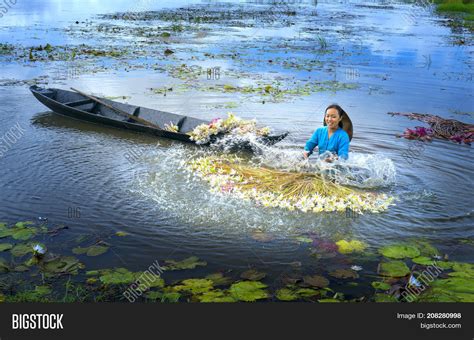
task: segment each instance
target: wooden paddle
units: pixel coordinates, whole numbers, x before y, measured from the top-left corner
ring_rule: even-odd
[[[95,97],[91,95],[89,95],[83,92],[71,87],[71,91],[72,90],[108,108],[118,113],[131,119],[144,125],[159,129],[163,129],[160,126],[143,119],[130,114],[124,111],[106,103]]]

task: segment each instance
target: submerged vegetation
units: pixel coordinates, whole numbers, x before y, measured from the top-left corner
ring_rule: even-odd
[[[441,260],[440,251],[426,241],[416,240],[384,246],[378,250],[380,255],[370,252],[368,243],[354,239],[341,239],[335,242],[310,233],[296,237],[295,241],[315,255],[314,261],[327,261],[331,258],[337,259],[325,271],[296,272],[272,282],[264,271],[254,268],[239,273],[234,271],[202,273],[209,264],[195,256],[160,261],[160,274],[144,280],[144,272],[135,272],[123,267],[89,269],[77,257],[52,252],[48,248],[54,246],[52,238],[61,230],[65,230],[64,226],[53,228],[43,223],[39,224],[28,221],[12,224],[0,223],[0,286],[0,302],[88,302],[127,301],[125,292],[133,291],[138,300],[148,302],[199,302],[210,303],[270,301],[353,302],[369,301],[384,302],[474,302],[474,264],[452,261]],[[101,240],[86,247],[75,247],[71,252],[79,256],[103,256],[112,245]],[[350,292],[353,286],[369,285],[355,296]],[[469,240],[461,240],[460,244],[471,246]],[[268,242],[272,240],[259,238],[259,242]],[[86,237],[77,242],[88,242]],[[378,274],[374,281],[374,270]]]

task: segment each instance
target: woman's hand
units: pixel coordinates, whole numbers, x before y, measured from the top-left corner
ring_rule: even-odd
[[[332,155],[328,157],[323,161],[330,163],[332,163],[334,161],[338,160],[338,156],[336,155]]]
[[[308,159],[309,155],[307,151],[304,151],[303,154],[304,159]]]

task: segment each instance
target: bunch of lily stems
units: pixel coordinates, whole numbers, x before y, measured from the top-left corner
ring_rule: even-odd
[[[365,211],[377,213],[385,210],[393,203],[393,197],[382,194],[362,192],[338,185],[315,173],[305,173],[287,172],[244,164],[242,160],[235,156],[209,156],[195,159],[187,162],[187,168],[199,177],[209,182],[212,192],[230,194],[246,200],[251,200],[266,207],[275,207],[306,212],[332,212],[337,211],[342,212],[350,209],[354,212],[361,214]]]

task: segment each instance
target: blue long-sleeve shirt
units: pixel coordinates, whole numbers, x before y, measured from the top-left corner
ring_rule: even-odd
[[[318,128],[307,142],[305,146],[305,151],[309,152],[309,154],[312,154],[314,148],[318,145],[319,154],[329,151],[336,154],[341,158],[346,159],[348,158],[350,140],[348,135],[346,131],[341,128],[339,128],[332,134],[331,138],[328,138],[328,126],[323,126],[325,127]]]

